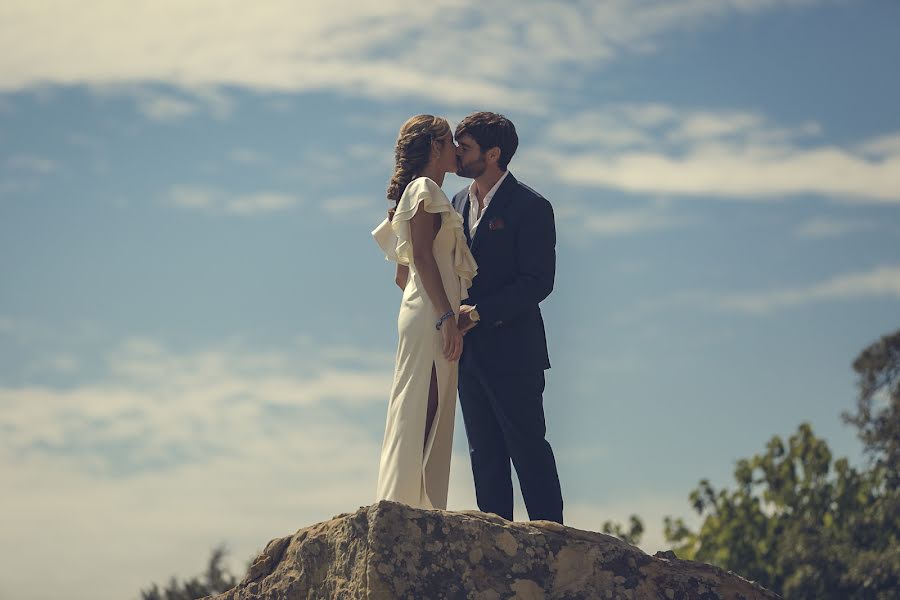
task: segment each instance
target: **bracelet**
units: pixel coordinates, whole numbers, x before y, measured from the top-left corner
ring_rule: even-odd
[[[435,326],[436,330],[440,330],[443,322],[447,319],[451,317],[455,316],[454,311],[450,310],[443,314],[437,322]]]

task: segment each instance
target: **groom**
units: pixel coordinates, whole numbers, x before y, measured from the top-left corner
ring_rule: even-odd
[[[459,368],[459,395],[467,435],[479,509],[513,521],[513,493],[510,461],[514,464],[530,519],[563,522],[563,501],[553,452],[547,440],[543,408],[544,370],[550,368],[540,304],[552,291],[555,273],[555,227],[552,206],[542,196],[514,178],[507,168],[519,142],[513,123],[500,114],[480,111],[463,119],[456,128],[457,154],[457,175],[474,179],[471,185],[454,196],[453,205],[463,217],[465,234],[479,270],[459,315],[459,326],[466,336]]]

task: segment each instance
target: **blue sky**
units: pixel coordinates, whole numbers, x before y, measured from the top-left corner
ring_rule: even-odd
[[[644,550],[663,550],[662,516],[692,517],[687,496],[701,477],[727,486],[736,460],[762,450],[766,441],[808,420],[836,454],[860,462],[859,444],[838,416],[854,402],[853,359],[866,345],[899,326],[900,275],[900,83],[895,76],[900,6],[883,1],[657,0],[592,3],[305,3],[227,3],[206,1],[129,6],[79,3],[5,2],[0,9],[0,467],[4,482],[0,503],[0,597],[134,598],[142,584],[199,573],[214,543],[228,542],[235,570],[270,539],[372,502],[395,347],[399,292],[370,232],[382,218],[396,132],[407,117],[427,111],[457,121],[474,110],[502,111],[516,123],[522,143],[509,168],[554,203],[559,237],[557,288],[544,305],[552,363],[545,399],[549,439],[556,450],[569,524],[586,530],[639,513],[648,525]],[[476,508],[461,416],[457,413],[449,509]],[[443,187],[451,195],[467,182],[449,175]]]

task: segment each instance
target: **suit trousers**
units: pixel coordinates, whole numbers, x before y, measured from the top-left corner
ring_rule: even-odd
[[[496,514],[508,520],[513,521],[513,493],[510,460],[515,467],[530,520],[545,520],[563,523],[563,503],[555,458],[549,442],[545,439],[546,429],[543,409],[544,373],[540,371],[524,374],[485,374],[474,361],[461,361],[468,364],[460,365],[458,387],[461,407],[467,436],[479,510]]]

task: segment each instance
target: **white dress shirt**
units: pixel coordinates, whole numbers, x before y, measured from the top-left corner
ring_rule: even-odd
[[[469,222],[470,236],[474,237],[478,225],[480,221],[487,209],[492,198],[509,173],[508,169],[485,196],[483,200],[483,208],[480,214],[478,212],[479,205],[475,190],[475,180],[469,187],[468,198],[470,202]]]

